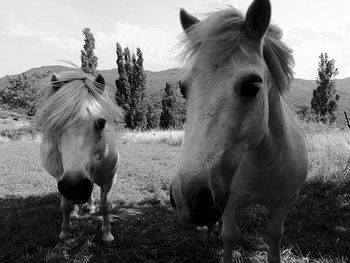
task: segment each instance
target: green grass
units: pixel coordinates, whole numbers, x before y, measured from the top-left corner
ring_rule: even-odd
[[[222,255],[222,245],[216,228],[209,238],[202,232],[198,232],[194,227],[179,225],[169,203],[168,188],[169,182],[176,169],[180,147],[169,145],[165,143],[119,143],[121,158],[117,181],[110,194],[110,199],[113,203],[112,220],[112,231],[116,241],[108,245],[101,242],[100,229],[102,219],[100,213],[90,216],[81,209],[80,218],[73,220],[73,237],[63,242],[58,239],[62,217],[59,207],[60,202],[55,180],[46,173],[41,166],[38,153],[39,143],[15,141],[17,142],[0,142],[0,262],[188,262],[220,262]],[[282,243],[282,254],[284,262],[300,263],[317,262],[323,263],[348,262],[350,243],[350,185],[348,163],[349,157],[350,133],[332,128],[302,124],[302,128],[306,136],[309,150],[310,164],[309,178],[301,189],[300,198],[285,221],[285,236]],[[239,211],[238,221],[242,234],[242,239],[235,247],[234,262],[266,262],[267,248],[267,226],[268,214],[263,207],[253,206]],[[93,193],[98,198],[98,188]]]

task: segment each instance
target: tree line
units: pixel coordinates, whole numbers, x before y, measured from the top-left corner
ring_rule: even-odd
[[[114,97],[117,104],[121,107],[124,112],[124,124],[126,128],[144,130],[162,128],[162,129],[179,128],[183,128],[186,118],[186,113],[185,102],[181,95],[177,84],[166,82],[163,90],[163,94],[160,100],[147,94],[146,91],[146,83],[147,79],[143,67],[144,61],[141,49],[137,47],[135,55],[127,46],[123,49],[120,43],[116,43],[116,64],[118,71],[115,82],[116,93]],[[319,56],[318,75],[316,79],[317,88],[313,90],[313,94],[310,105],[299,105],[297,111],[298,115],[308,121],[321,121],[325,123],[333,123],[336,119],[336,112],[338,107],[339,95],[336,91],[336,83],[335,78],[338,73],[334,59],[330,59],[326,53]],[[6,76],[7,84],[0,88],[0,107],[13,110],[33,116],[38,105],[37,93],[39,80],[53,74],[50,72],[45,73],[23,74],[12,77]],[[84,28],[82,32],[84,37],[84,45],[81,51],[81,69],[85,72],[94,76],[97,74],[98,59],[94,52],[95,46],[95,39],[92,32],[89,28]]]

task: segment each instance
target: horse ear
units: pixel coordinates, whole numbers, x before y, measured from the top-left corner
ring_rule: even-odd
[[[62,84],[62,82],[60,82],[56,74],[57,73],[53,73],[53,75],[51,77],[50,82],[53,88],[55,88],[55,90],[59,90],[57,89],[61,88]]]
[[[249,37],[261,40],[267,30],[270,22],[271,16],[271,5],[269,0],[254,0],[254,2],[252,3],[248,9],[245,20],[245,25],[246,31]]]
[[[98,73],[94,81],[94,83],[97,87],[101,89],[102,92],[102,94],[105,88],[105,81],[103,77],[100,73]]]
[[[51,80],[49,81],[53,82],[57,82],[58,80],[58,78],[56,74],[57,73],[53,73],[52,77],[51,75]]]
[[[183,8],[181,8],[180,11],[180,20],[183,30],[187,33],[189,31],[190,27],[200,22],[196,17],[190,14]]]

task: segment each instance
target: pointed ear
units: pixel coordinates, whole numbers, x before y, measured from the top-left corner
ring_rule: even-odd
[[[94,83],[101,91],[101,93],[103,93],[105,88],[105,81],[103,77],[100,73],[98,73],[94,81]]]
[[[262,39],[262,38],[267,30],[270,22],[271,16],[271,5],[269,0],[254,0],[254,2],[249,7],[246,15],[245,24],[246,31],[249,37],[255,39]]]
[[[187,32],[188,32],[191,26],[192,26],[200,22],[197,18],[190,14],[183,8],[181,8],[180,11],[180,20],[182,27],[186,33]]]
[[[57,82],[58,81],[58,77],[57,77],[56,73],[53,73],[52,77],[51,75],[51,82]]]
[[[51,76],[50,82],[52,86],[56,91],[60,88],[62,87],[63,83],[59,81],[58,77],[57,77],[56,73],[52,73],[54,74]]]

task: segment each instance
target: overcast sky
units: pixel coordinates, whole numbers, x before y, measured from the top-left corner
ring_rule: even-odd
[[[210,0],[110,0],[37,0],[24,1],[20,0],[0,0],[0,77],[5,75],[19,73],[34,67],[58,64],[57,59],[69,60],[80,65],[80,53],[83,43],[82,28],[89,27],[92,31],[96,40],[96,48],[95,52],[98,58],[98,69],[110,69],[116,67],[115,43],[120,42],[123,47],[127,46],[134,49],[140,47],[144,55],[144,66],[146,70],[158,71],[181,66],[175,59],[176,53],[170,51],[171,47],[177,42],[177,37],[181,32],[178,15],[179,8],[183,7],[193,14],[199,15],[205,11],[228,4],[232,5],[245,12],[251,1],[245,0],[220,1]],[[350,0],[272,0],[272,20],[282,28],[284,34],[283,39],[294,51],[296,65],[294,69],[296,78],[314,79],[317,75],[318,57],[321,52],[327,52],[330,57],[335,59],[339,72],[339,78],[350,77]]]

